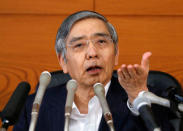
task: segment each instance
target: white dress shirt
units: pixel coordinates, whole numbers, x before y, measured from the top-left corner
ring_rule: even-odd
[[[77,131],[75,130],[84,131],[98,131],[99,126],[102,116],[102,108],[98,99],[97,96],[95,96],[91,98],[88,104],[88,114],[81,114],[77,107],[75,103],[73,103],[71,115],[70,120],[69,127],[69,131]],[[135,110],[134,110],[133,106],[130,105],[129,101],[127,101],[127,106],[129,109],[134,115],[138,115],[138,112]],[[105,97],[107,93],[110,85],[111,81],[109,81],[104,88],[105,88]]]
[[[84,131],[98,131],[99,126],[102,116],[102,108],[98,99],[97,96],[95,96],[91,98],[88,104],[88,114],[81,114],[77,107],[75,103],[73,103],[72,110],[71,114],[69,127],[69,131],[77,131],[75,130]],[[105,95],[107,94],[111,81],[109,81],[104,88],[105,88]]]

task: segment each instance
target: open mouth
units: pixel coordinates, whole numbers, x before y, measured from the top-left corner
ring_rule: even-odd
[[[102,67],[98,66],[94,66],[87,68],[87,70],[86,71],[92,74],[99,73],[101,71]]]

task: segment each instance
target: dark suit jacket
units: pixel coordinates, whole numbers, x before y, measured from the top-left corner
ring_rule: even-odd
[[[37,122],[36,131],[60,131],[64,130],[64,111],[65,107],[66,95],[67,91],[66,90],[65,85],[60,85],[60,86],[47,89],[45,93],[39,113],[38,121]],[[144,124],[141,118],[133,115],[130,111],[127,106],[127,100],[128,98],[126,93],[122,87],[121,87],[116,78],[112,78],[111,80],[111,84],[108,91],[107,96],[107,101],[109,105],[113,118],[114,124],[116,131],[147,131],[147,129]],[[31,117],[32,104],[34,100],[35,94],[29,96],[25,106],[23,110],[19,120],[15,126],[14,127],[14,131],[28,131],[30,121]],[[153,110],[154,113],[157,121],[161,127],[163,131],[173,131],[174,129],[168,121],[168,115],[166,109],[162,108],[160,108],[156,106]],[[107,131],[109,130],[107,125],[104,119],[104,117],[102,117],[99,128],[99,131]],[[79,131],[79,128],[75,130]]]

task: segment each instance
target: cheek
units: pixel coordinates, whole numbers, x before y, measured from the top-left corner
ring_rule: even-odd
[[[103,52],[105,53],[104,56],[105,63],[108,68],[112,68],[115,64],[115,61],[116,55],[114,51],[115,50],[110,50],[107,52]]]
[[[68,61],[67,65],[68,63],[68,68],[69,74],[70,74],[72,78],[76,78],[80,76],[82,74],[83,70],[83,64],[84,60],[83,62],[83,56],[79,55],[73,55],[72,57],[68,57]]]
[[[114,55],[109,55],[105,57],[104,60],[105,61],[104,63],[105,65],[104,64],[105,68],[105,72],[110,75],[113,71],[115,64],[115,59]]]

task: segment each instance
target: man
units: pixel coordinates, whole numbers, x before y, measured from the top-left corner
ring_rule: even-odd
[[[71,15],[65,19],[58,31],[55,45],[58,58],[64,73],[69,73],[70,76],[77,81],[78,86],[76,91],[72,110],[70,123],[69,127],[70,131],[105,131],[109,130],[107,125],[102,115],[102,110],[98,98],[94,95],[93,85],[98,82],[104,85],[107,101],[112,114],[116,131],[148,131],[140,117],[136,116],[135,112],[131,112],[132,108],[126,105],[132,103],[140,91],[147,91],[147,77],[149,70],[149,58],[152,54],[149,52],[144,53],[140,65],[137,64],[133,65],[122,65],[118,70],[118,80],[112,76],[114,66],[118,64],[118,39],[117,34],[113,26],[108,22],[106,18],[96,12],[88,11],[81,11]],[[47,89],[41,107],[36,129],[38,131],[62,131],[64,128],[64,110],[66,98],[66,93],[65,84],[57,87]],[[35,95],[31,95],[28,99],[24,110],[19,121],[14,127],[14,131],[24,131],[28,130],[30,122],[32,105]],[[161,121],[163,117],[157,119],[162,122],[159,123],[163,130],[172,130],[171,126],[165,118],[165,121]]]

